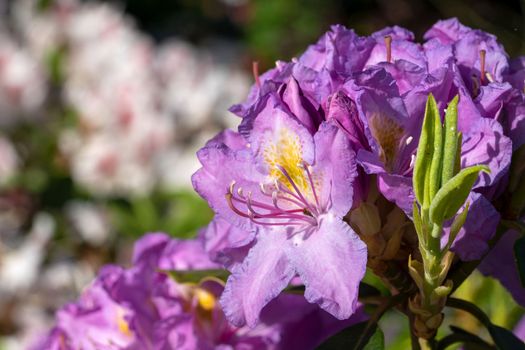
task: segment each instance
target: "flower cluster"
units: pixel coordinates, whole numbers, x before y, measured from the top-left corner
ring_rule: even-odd
[[[52,1],[46,8],[31,0],[22,0],[11,5],[12,18],[6,18],[15,29],[16,35],[1,29],[0,48],[0,126],[18,125],[22,122],[42,122],[59,124],[59,145],[56,156],[69,171],[75,182],[90,193],[102,197],[145,195],[161,185],[173,187],[190,187],[190,175],[198,168],[197,162],[188,160],[188,153],[193,154],[201,140],[197,131],[207,124],[206,133],[215,132],[226,125],[224,113],[217,113],[244,95],[248,86],[244,73],[237,69],[235,57],[222,62],[215,58],[219,53],[202,52],[181,40],[168,40],[160,45],[154,44],[151,39],[139,31],[132,20],[116,7],[101,3],[85,3],[75,0]],[[180,175],[174,180],[174,171]]]
[[[108,265],[101,270],[96,279],[82,294],[78,301],[64,306],[57,314],[57,325],[31,349],[65,350],[74,349],[260,349],[286,349],[290,346],[313,347],[325,338],[343,327],[364,319],[362,309],[350,320],[342,322],[305,303],[302,297],[295,295],[284,295],[273,301],[261,316],[261,323],[257,328],[236,327],[229,325],[216,301],[223,288],[221,281],[216,279],[203,279],[197,283],[178,283],[163,271],[185,271],[189,269],[205,269],[218,267],[207,256],[201,240],[181,241],[170,239],[166,234],[154,233],[146,235],[136,243],[133,258],[133,266],[129,269]],[[311,330],[308,334],[299,334],[305,329]]]
[[[226,130],[211,140],[197,153],[202,167],[193,177],[194,187],[209,203],[217,215],[206,233],[210,254],[232,272],[221,299],[227,317],[235,325],[256,325],[262,308],[291,283],[304,284],[306,299],[341,319],[348,318],[355,311],[358,286],[368,265],[396,290],[401,289],[386,275],[391,263],[419,257],[417,238],[410,222],[415,197],[412,183],[415,155],[420,136],[427,97],[432,93],[441,112],[454,97],[458,96],[458,129],[462,137],[459,166],[486,165],[491,172],[480,175],[467,199],[468,215],[451,248],[462,261],[478,260],[485,256],[504,210],[501,198],[505,198],[512,153],[525,143],[522,120],[525,116],[523,59],[512,61],[493,35],[466,27],[454,19],[437,22],[425,35],[425,43],[416,43],[411,32],[399,27],[387,28],[364,38],[341,26],[335,26],[300,56],[289,62],[278,61],[275,68],[258,77],[246,101],[230,109],[242,119],[238,131]],[[513,291],[518,302],[522,302],[523,288],[513,289],[511,281],[518,283],[516,268],[505,271],[513,275],[501,280]],[[443,244],[447,243],[451,222],[445,222]],[[499,269],[495,264],[489,273],[497,273]]]
[[[224,129],[196,153],[202,167],[192,176],[193,186],[215,212],[215,218],[193,241],[170,240],[166,234],[148,234],[136,243],[132,266],[128,269],[107,265],[77,301],[59,310],[55,327],[34,349],[248,349],[313,348],[339,330],[366,319],[360,298],[367,268],[378,276],[391,295],[374,295],[381,305],[362,333],[360,345],[381,312],[394,305],[409,318],[413,335],[424,345],[433,346],[447,300],[460,309],[475,312],[496,341],[517,341],[459,299],[448,299],[454,285],[471,272],[462,268],[479,266],[482,272],[497,277],[523,307],[525,293],[512,252],[512,244],[524,234],[519,232],[525,204],[522,160],[525,141],[525,67],[523,59],[511,60],[493,35],[463,26],[455,18],[436,23],[425,35],[423,43],[415,42],[413,33],[395,26],[363,37],[342,26],[334,26],[299,57],[282,63],[260,76],[254,64],[254,84],[246,100],[229,110],[241,118],[237,130]],[[152,77],[137,73],[149,58],[148,47],[127,39],[121,48],[106,48],[112,57],[138,51],[143,53],[102,82],[91,80],[106,62],[105,49],[94,53],[92,40],[109,40],[114,35],[128,37],[120,22],[110,16],[105,19],[114,24],[101,33],[78,30],[75,42],[95,57],[70,57],[78,71],[64,84],[69,101],[93,92],[94,101],[79,109],[82,113],[107,108],[106,99],[120,101],[109,119],[85,118],[83,136],[118,125],[132,133],[136,108],[162,118],[163,109],[155,111],[157,94],[132,95]],[[185,50],[166,49],[155,68],[168,73],[165,65],[185,56]],[[185,113],[175,102],[167,107],[171,114]],[[179,123],[186,131],[196,127],[199,120]],[[173,91],[171,79],[161,79],[165,91]],[[120,78],[137,75],[138,86]],[[174,79],[190,79],[174,69]],[[466,331],[460,337],[472,339]]]
[[[226,57],[213,48],[201,49],[181,38],[166,37],[158,43],[141,31],[122,7],[102,2],[67,0],[46,1],[22,0],[0,4],[0,310],[11,310],[0,314],[0,348],[19,349],[37,332],[48,327],[54,310],[76,296],[94,276],[99,267],[110,260],[123,261],[129,247],[125,239],[154,228],[172,231],[171,226],[183,225],[186,236],[208,220],[191,217],[180,209],[179,193],[206,208],[194,195],[185,194],[191,187],[191,175],[199,166],[195,153],[202,141],[225,126],[226,107],[246,94],[249,87],[245,72],[240,69],[239,49],[229,51],[231,56]],[[161,206],[163,213],[148,220],[136,213],[148,205],[154,209]]]

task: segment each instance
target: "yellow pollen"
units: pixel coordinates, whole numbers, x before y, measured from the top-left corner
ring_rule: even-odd
[[[380,157],[387,169],[392,170],[393,162],[399,146],[399,142],[404,132],[403,128],[394,120],[386,116],[378,114],[373,114],[370,119],[370,127],[372,135],[377,141],[381,149],[380,152]]]
[[[195,292],[195,294],[197,298],[199,306],[203,309],[207,311],[212,311],[215,307],[216,303],[216,299],[214,295],[211,293],[201,288],[197,288]]]
[[[126,336],[131,336],[132,334],[131,330],[130,330],[128,322],[124,319],[125,314],[123,310],[122,309],[118,309],[117,314],[117,325],[120,332]]]
[[[303,162],[303,151],[301,142],[298,135],[285,128],[280,128],[277,135],[277,140],[269,140],[264,150],[264,159],[270,169],[270,177],[279,181],[292,190],[292,185],[277,166],[284,168],[292,180],[293,180],[300,190],[304,190],[308,189],[308,180],[306,175],[302,166]]]

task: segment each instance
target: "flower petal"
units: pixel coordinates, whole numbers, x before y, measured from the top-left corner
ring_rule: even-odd
[[[305,286],[305,298],[310,302],[319,304],[325,310],[339,319],[345,319],[351,316],[356,310],[359,285],[366,271],[367,255],[366,246],[346,223],[331,214],[327,214],[320,218],[319,228],[308,237],[302,240],[294,239],[294,245],[289,248],[289,257],[291,262],[296,269]]]
[[[468,261],[480,259],[489,249],[488,242],[494,235],[500,219],[500,215],[488,200],[482,195],[472,192],[466,201],[470,203],[469,210],[465,223],[459,232],[452,246],[451,250],[457,254],[461,260]],[[448,240],[449,226],[444,229],[445,233],[442,238],[442,244],[446,244]]]
[[[482,173],[473,188],[477,188],[489,186],[497,182],[507,171],[510,165],[512,153],[512,143],[510,139],[504,135],[501,125],[495,120],[484,118],[480,118],[464,132],[462,147],[461,164],[464,167],[481,164],[487,165],[492,170],[490,174]]]
[[[242,263],[252,245],[255,235],[254,231],[249,232],[240,229],[232,225],[227,221],[217,215],[210,224],[204,229],[202,234],[205,242],[205,250],[209,255],[211,260],[219,263],[229,269],[233,269],[234,265]]]
[[[503,286],[511,293],[517,303],[524,307],[525,307],[525,288],[521,284],[516,262],[514,258],[513,249],[514,243],[521,235],[515,231],[509,231],[505,233],[478,267],[478,268],[484,275],[488,275],[498,279]]]
[[[355,154],[351,147],[350,143],[344,132],[334,125],[326,122],[321,125],[319,130],[314,136],[316,151],[316,160],[312,170],[314,174],[320,176],[321,185],[318,193],[321,203],[331,202],[331,210],[337,215],[342,217],[347,214],[352,206],[353,192],[353,181],[357,174],[356,169]]]
[[[285,232],[268,230],[260,232],[256,243],[244,260],[243,264],[236,267],[228,280],[220,301],[226,316],[233,325],[238,326],[246,325],[253,327],[257,324],[261,310],[266,304],[277,296],[288,284],[294,276],[295,272],[287,259],[285,252],[285,247],[287,243],[287,236]]]

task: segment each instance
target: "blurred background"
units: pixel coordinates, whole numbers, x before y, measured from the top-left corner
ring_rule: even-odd
[[[0,350],[24,349],[50,326],[55,309],[74,299],[104,263],[128,264],[133,241],[146,232],[163,231],[180,238],[191,237],[211,219],[211,210],[192,192],[190,176],[198,167],[195,151],[222,128],[236,126],[239,120],[227,111],[229,106],[244,99],[252,82],[251,63],[258,60],[261,72],[272,67],[277,59],[288,60],[302,52],[334,23],[342,23],[364,36],[389,25],[403,26],[413,31],[418,39],[437,19],[457,17],[466,25],[496,34],[511,57],[525,54],[525,1],[465,0],[323,0],[140,0],[118,1],[42,0],[0,0]],[[465,299],[476,301],[499,325],[512,328],[524,313],[496,282],[474,274],[458,292]],[[399,315],[392,313],[382,321],[389,349],[407,349],[409,340],[406,326]],[[452,321],[473,332],[482,331],[476,321],[463,314],[453,314]]]

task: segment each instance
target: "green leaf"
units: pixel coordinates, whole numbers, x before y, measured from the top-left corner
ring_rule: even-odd
[[[520,339],[516,337],[513,332],[497,325],[492,324],[487,328],[492,338],[498,349],[505,350],[509,349],[516,350],[525,350],[525,344]]]
[[[445,125],[443,157],[443,165],[441,183],[444,184],[450,180],[455,174],[455,166],[457,157],[457,153],[460,153],[457,146],[458,139],[457,124],[458,114],[457,112],[458,96],[457,94],[452,101],[448,104],[445,116]]]
[[[207,269],[203,270],[185,270],[160,270],[169,275],[173,279],[179,283],[199,283],[204,279],[208,277],[212,277],[217,278],[223,281],[226,281],[230,273],[226,270],[216,269]]]
[[[514,245],[514,253],[518,270],[522,286],[525,287],[525,236],[523,236],[517,240],[516,241]]]
[[[429,175],[429,203],[430,203],[438,191],[440,187],[441,183],[443,150],[443,133],[441,119],[439,112],[436,105],[433,113],[433,151],[431,165]]]
[[[457,215],[454,219],[451,226],[447,245],[445,251],[446,251],[450,248],[454,241],[457,235],[464,224],[466,220],[468,213],[469,207],[469,203],[467,203],[464,209],[461,213],[462,214]]]
[[[359,286],[359,297],[381,296],[381,291],[375,287],[367,283],[363,282],[361,282]]]
[[[459,173],[442,186],[431,203],[429,213],[431,221],[438,224],[442,224],[446,220],[451,218],[456,214],[467,198],[469,193],[477,178],[480,171],[490,172],[489,168],[483,164],[462,169]]]
[[[455,298],[449,298],[446,303],[447,306],[463,310],[473,315],[486,327],[498,349],[505,350],[509,349],[518,350],[525,350],[525,344],[510,331],[502,327],[493,324],[489,318],[481,309],[471,302]]]
[[[327,340],[316,349],[319,350],[372,350],[380,350],[384,349],[384,337],[383,333],[379,327],[374,326],[374,331],[363,345],[356,345],[356,343],[367,327],[367,322],[365,321],[353,325],[341,331]]]
[[[417,201],[422,205],[427,205],[429,200],[425,201],[427,185],[427,180],[431,165],[434,142],[433,141],[434,123],[436,116],[439,120],[439,114],[436,102],[432,94],[430,94],[427,100],[424,119],[421,133],[417,150],[414,168],[413,183],[414,190]]]
[[[461,328],[451,325],[450,328],[453,333],[446,336],[438,341],[435,348],[437,350],[444,350],[448,348],[452,345],[458,343],[462,343],[468,346],[464,346],[465,349],[494,349],[494,347],[486,342],[478,336],[467,331]]]
[[[423,234],[423,226],[421,217],[418,206],[417,205],[415,201],[413,204],[413,219],[415,230],[421,242],[425,236]]]

